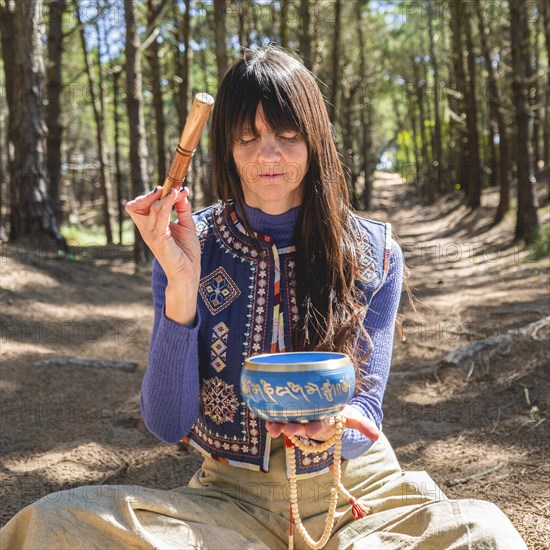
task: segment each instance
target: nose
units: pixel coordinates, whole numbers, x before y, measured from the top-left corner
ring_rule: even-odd
[[[280,159],[280,154],[279,145],[275,137],[276,136],[271,136],[262,136],[260,143],[260,146],[258,154],[258,158],[259,162],[265,163],[276,162]]]

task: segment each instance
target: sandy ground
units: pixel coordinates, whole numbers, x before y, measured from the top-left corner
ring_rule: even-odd
[[[448,497],[479,498],[494,501],[510,517],[531,548],[550,548],[550,411],[549,326],[523,335],[520,328],[550,315],[548,258],[531,263],[523,246],[512,241],[514,221],[512,214],[498,227],[489,227],[498,196],[495,188],[484,192],[482,207],[473,214],[460,204],[460,196],[449,197],[430,209],[417,205],[411,188],[393,175],[379,174],[375,185],[373,218],[392,221],[411,273],[408,280],[417,312],[412,310],[404,293],[399,316],[402,327],[395,339],[393,368],[385,400],[384,429],[405,469],[427,470]],[[166,488],[184,485],[200,465],[200,455],[186,446],[162,444],[147,432],[139,413],[139,396],[152,324],[152,305],[148,273],[134,275],[130,249],[122,247],[72,248],[77,260],[55,259],[51,248],[3,245],[0,258],[1,278],[1,406],[0,521],[2,525],[19,509],[52,491],[84,484],[124,483]],[[137,362],[134,372],[104,368],[36,365],[37,360],[55,357],[77,357]],[[449,352],[482,339],[501,335],[510,329],[512,337],[502,345],[492,346],[455,366],[440,366],[440,360]],[[541,219],[550,218],[549,206],[540,209]]]

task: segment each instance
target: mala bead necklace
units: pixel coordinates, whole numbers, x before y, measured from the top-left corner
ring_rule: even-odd
[[[319,415],[312,410],[308,399],[302,390],[302,400],[298,390],[290,390],[288,381],[290,377],[298,389],[309,383],[325,388],[335,388],[322,404],[325,411],[329,410],[336,415],[331,418],[335,429],[334,433],[327,441],[319,442],[296,436],[285,436],[285,452],[288,471],[290,492],[290,518],[288,549],[292,550],[294,542],[293,533],[294,525],[311,550],[323,549],[330,537],[334,526],[339,495],[343,496],[350,504],[353,517],[359,519],[370,512],[370,508],[359,503],[341,484],[341,461],[342,439],[346,422],[346,418],[340,412],[352,397],[356,385],[355,365],[347,354],[332,352],[284,352],[282,338],[272,341],[273,350],[279,348],[281,352],[250,357],[245,360],[241,374],[241,390],[246,403],[253,413],[267,421],[287,423],[294,421],[299,422],[303,417],[308,421],[319,420]],[[323,532],[320,539],[316,541],[310,536],[303,524],[299,513],[296,468],[296,446],[303,454],[322,453],[333,447],[332,482],[327,515]],[[289,418],[284,400],[276,400],[278,396],[288,395],[289,391],[294,391],[300,411]],[[279,336],[284,335],[282,317],[274,319],[274,326],[279,322]],[[267,396],[261,391],[255,389],[271,387],[271,393]]]
[[[285,449],[287,462],[289,469],[290,501],[290,509],[289,550],[293,550],[293,525],[311,549],[318,550],[324,547],[329,539],[334,525],[339,493],[345,497],[352,507],[352,516],[357,520],[369,513],[371,509],[357,501],[344,487],[341,482],[341,454],[342,440],[346,419],[342,416],[334,416],[335,434],[322,443],[314,443],[310,441],[307,445],[300,437],[293,435],[285,437]],[[323,533],[320,539],[316,541],[311,537],[302,523],[299,512],[297,497],[297,482],[296,473],[295,446],[306,454],[322,452],[334,446],[332,475],[333,483],[330,495],[329,507]]]

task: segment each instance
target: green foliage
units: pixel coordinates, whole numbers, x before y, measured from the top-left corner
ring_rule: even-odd
[[[103,227],[94,223],[93,225],[77,224],[79,225],[62,225],[61,230],[62,235],[66,239],[69,246],[102,246],[106,245],[106,239]],[[123,219],[123,244],[128,245],[134,243],[134,227],[133,222],[129,219]],[[118,242],[118,223],[114,223],[113,228],[114,240]]]
[[[543,224],[539,229],[533,242],[529,247],[531,251],[528,259],[535,261],[545,257],[550,256],[550,221]]]
[[[405,177],[405,173],[409,171],[407,167],[414,163],[414,138],[411,132],[403,130],[397,135],[397,150],[395,156],[395,164],[394,169],[400,173],[402,177]]]

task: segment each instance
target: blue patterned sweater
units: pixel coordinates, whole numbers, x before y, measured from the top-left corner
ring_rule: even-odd
[[[165,442],[188,441],[203,453],[236,466],[267,471],[269,466],[270,437],[262,420],[253,416],[244,404],[238,383],[243,360],[246,356],[269,351],[274,330],[270,314],[272,290],[278,269],[285,318],[284,341],[277,344],[291,351],[290,334],[292,322],[298,320],[293,290],[293,234],[300,207],[275,216],[247,207],[247,213],[254,231],[268,237],[262,244],[267,255],[259,258],[237,217],[238,213],[232,205],[218,204],[193,214],[202,249],[200,286],[196,323],[191,327],[180,325],[167,318],[164,311],[166,278],[158,262],[154,263],[152,281],[154,305],[154,323],[147,368],[142,385],[141,407],[145,424],[152,433]],[[373,345],[367,360],[361,367],[368,380],[369,391],[356,394],[350,404],[380,427],[382,420],[382,402],[391,363],[395,320],[402,290],[403,260],[400,247],[391,237],[391,225],[354,216],[364,242],[366,283],[364,291],[369,305],[364,324],[372,342],[360,342],[360,349]],[[347,429],[344,434],[342,456],[347,459],[358,457],[373,443],[356,430]],[[297,471],[300,477],[326,471],[332,458],[326,454],[315,459],[297,456]],[[273,246],[277,249],[274,263]]]

